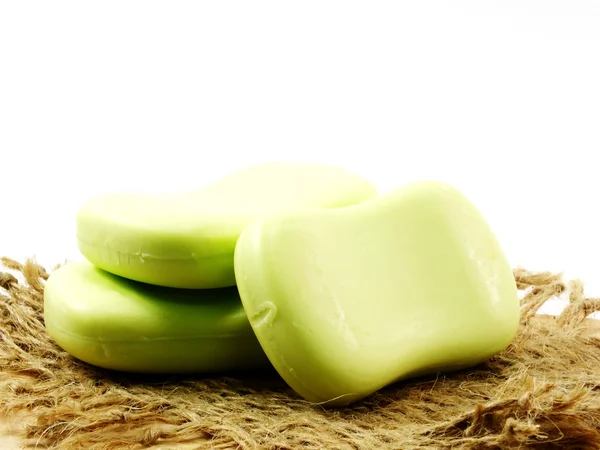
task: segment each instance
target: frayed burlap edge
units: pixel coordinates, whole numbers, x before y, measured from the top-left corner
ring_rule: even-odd
[[[452,449],[557,448],[600,449],[600,340],[590,331],[586,317],[600,308],[600,299],[585,298],[581,283],[564,284],[559,274],[529,272],[519,269],[514,272],[517,285],[523,292],[521,330],[512,344],[503,352],[479,367],[456,373],[426,377],[395,384],[350,407],[341,409],[326,409],[300,400],[273,372],[197,378],[146,378],[100,370],[75,360],[51,342],[43,326],[43,288],[49,272],[31,260],[24,264],[5,258],[1,260],[8,272],[0,272],[0,415],[25,414],[27,444],[37,448],[94,449],[146,448],[289,449],[301,448],[360,449]],[[560,317],[541,317],[535,312],[554,295],[568,295],[571,301]],[[9,273],[22,273],[23,283]]]

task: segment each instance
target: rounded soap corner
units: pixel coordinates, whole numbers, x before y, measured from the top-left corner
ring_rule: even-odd
[[[241,252],[243,252],[245,247],[249,245],[255,246],[259,235],[263,225],[265,219],[256,219],[246,226],[244,228],[238,237],[235,244],[233,253],[234,261],[234,270],[235,268],[235,264],[241,256]]]
[[[98,204],[106,201],[110,194],[98,194],[100,195],[95,195],[88,198],[80,203],[77,209],[75,214],[76,218],[78,218],[85,214],[87,214],[94,211],[98,208]]]
[[[256,263],[258,241],[260,232],[262,227],[262,218],[252,222],[243,229],[236,241],[233,253],[233,272],[235,284],[243,304],[246,308],[246,302],[244,301],[249,274]],[[246,262],[249,257],[254,260],[247,264]]]

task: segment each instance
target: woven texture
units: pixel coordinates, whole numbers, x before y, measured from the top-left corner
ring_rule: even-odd
[[[25,414],[27,443],[38,448],[93,449],[147,448],[288,449],[460,449],[551,448],[600,449],[600,341],[589,329],[587,316],[600,308],[600,299],[585,298],[580,282],[564,283],[559,274],[533,273],[518,269],[514,271],[517,287],[523,291],[521,328],[515,340],[505,351],[483,364],[465,371],[435,375],[401,382],[389,387],[352,406],[340,409],[327,409],[307,403],[294,394],[274,372],[232,374],[202,378],[147,378],[101,370],[75,360],[54,344],[45,331],[43,319],[43,290],[48,271],[30,260],[24,264],[3,257],[0,273],[0,384],[0,415]],[[567,295],[571,302],[559,318],[535,316],[536,311],[553,295]]]

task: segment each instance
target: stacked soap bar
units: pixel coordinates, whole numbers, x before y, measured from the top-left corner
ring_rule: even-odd
[[[340,406],[354,402],[397,380],[417,375],[470,367],[505,349],[516,335],[519,319],[519,303],[513,273],[492,231],[474,205],[454,188],[439,182],[414,182],[380,197],[371,182],[337,167],[293,163],[256,166],[233,174],[195,192],[154,196],[134,194],[109,195],[89,200],[77,215],[77,240],[87,262],[68,264],[51,275],[45,289],[45,316],[48,333],[63,349],[87,363],[110,369],[138,372],[171,373],[240,370],[272,364],[285,381],[308,401]]]
[[[235,245],[242,230],[250,223],[262,217],[287,211],[342,207],[374,197],[377,193],[373,185],[359,176],[337,168],[308,164],[266,164],[237,172],[194,192],[164,195],[112,194],[91,199],[82,206],[77,215],[77,240],[81,252],[89,262],[69,264],[54,273],[47,283],[45,294],[45,321],[50,336],[64,349],[81,360],[107,369],[161,373],[201,372],[243,369],[269,363],[250,326],[237,291],[233,266]]]

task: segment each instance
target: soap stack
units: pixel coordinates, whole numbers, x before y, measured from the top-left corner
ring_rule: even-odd
[[[192,192],[160,195],[112,194],[90,199],[77,213],[77,242],[86,261],[66,264],[51,275],[45,289],[45,323],[50,336],[58,345],[78,359],[106,369],[144,373],[206,373],[249,369],[272,365],[297,393],[310,401],[339,406],[356,401],[397,380],[427,373],[472,367],[507,347],[516,334],[519,320],[519,303],[512,271],[491,229],[474,205],[457,190],[443,183],[431,181],[413,182],[381,196],[370,181],[340,168],[312,164],[274,163],[247,168]]]

